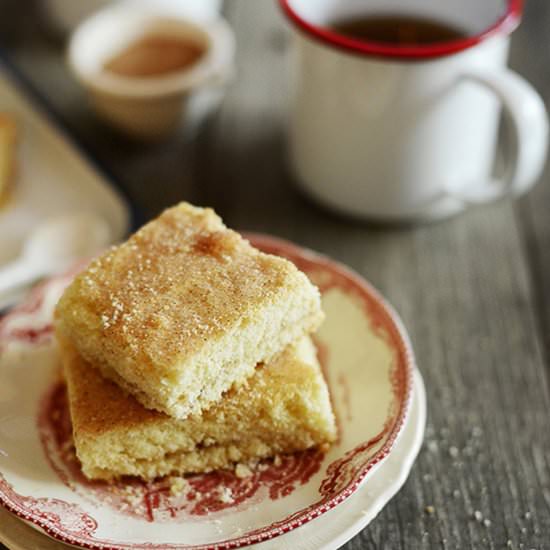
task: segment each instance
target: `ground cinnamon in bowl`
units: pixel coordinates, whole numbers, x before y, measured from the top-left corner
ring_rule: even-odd
[[[207,49],[197,42],[186,37],[178,37],[158,35],[146,35],[128,46],[119,53],[107,61],[102,67],[106,71],[123,77],[157,77],[184,70],[195,64],[204,54]]]

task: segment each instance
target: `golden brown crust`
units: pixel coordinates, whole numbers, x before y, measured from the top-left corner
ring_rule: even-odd
[[[282,452],[290,452],[333,441],[336,435],[335,424],[326,387],[310,341],[306,339],[297,346],[289,347],[267,366],[258,366],[256,373],[241,386],[230,390],[221,401],[200,416],[195,414],[182,421],[145,408],[113,383],[102,378],[98,371],[85,362],[67,341],[60,342],[77,451],[87,474],[96,470],[96,476],[107,478],[127,474],[137,474],[145,468],[155,475],[170,473],[166,461],[171,460],[181,468],[178,472],[205,471],[214,467],[227,467],[231,465],[231,457],[267,456]],[[201,452],[205,447],[211,449],[206,453]],[[174,455],[183,455],[174,462]]]
[[[162,413],[150,409],[146,409],[114,383],[106,380],[100,375],[98,370],[92,367],[81,358],[71,344],[58,340],[63,361],[65,376],[69,390],[71,413],[74,428],[79,434],[91,437],[102,434],[111,429],[114,424],[122,429],[128,427],[142,425],[157,421],[165,417]]]
[[[250,302],[260,300],[282,284],[288,266],[279,262],[270,264],[234,232],[225,229],[220,219],[209,208],[199,213],[187,205],[181,205],[164,212],[158,219],[142,228],[126,242],[92,262],[67,290],[58,306],[58,316],[74,330],[82,329],[93,338],[98,334],[104,340],[96,351],[100,358],[116,360],[122,352],[126,361],[133,361],[141,368],[153,371],[164,366],[168,369],[175,350],[187,355],[202,347],[207,340],[245,312]]]
[[[303,311],[303,318],[292,327],[302,331],[288,336],[294,339],[317,328],[322,318],[318,292],[290,262],[258,251],[236,233],[227,229],[213,210],[197,208],[183,203],[164,212],[159,218],[143,227],[125,243],[112,249],[96,260],[68,287],[57,306],[56,323],[58,332],[71,340],[82,355],[102,369],[105,374],[113,370],[128,383],[128,389],[152,398],[141,402],[180,417],[197,410],[196,396],[215,400],[219,395],[209,396],[198,387],[189,403],[183,403],[177,412],[171,408],[179,390],[174,389],[199,355],[213,351],[212,360],[202,358],[203,362],[213,361],[216,341],[232,332],[238,339],[240,330],[262,319],[263,308],[276,306],[282,299],[297,312]],[[262,342],[258,336],[259,345],[250,365],[241,371],[223,372],[224,364],[220,365],[219,379],[227,378],[222,391],[251,374],[255,363],[270,358],[262,355]],[[200,379],[202,366],[197,364],[187,378]],[[303,296],[303,305],[296,300],[295,296]],[[288,340],[281,342],[281,347],[289,344]],[[209,403],[201,403],[201,409]]]

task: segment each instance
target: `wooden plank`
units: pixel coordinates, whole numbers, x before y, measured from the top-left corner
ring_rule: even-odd
[[[550,167],[548,163],[539,185],[522,200],[518,203],[517,214],[521,219],[522,235],[532,269],[533,289],[537,314],[540,322],[540,332],[544,341],[544,346],[548,367],[550,355],[550,219],[549,211],[550,197]],[[545,43],[550,22],[550,4],[546,2],[531,2],[526,4],[523,24],[515,33],[511,59],[511,66],[533,83],[545,100],[548,108],[550,100],[550,55],[547,48],[541,47]]]

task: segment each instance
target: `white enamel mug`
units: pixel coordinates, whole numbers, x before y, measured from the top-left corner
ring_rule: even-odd
[[[283,9],[293,24],[295,32],[293,84],[289,129],[290,161],[298,182],[305,192],[321,203],[347,214],[382,221],[404,221],[441,218],[454,214],[470,204],[488,202],[507,195],[520,195],[536,183],[546,160],[548,136],[548,118],[542,99],[527,81],[506,67],[511,33],[519,23],[523,0],[280,0]],[[467,37],[449,42],[419,46],[387,44],[352,39],[331,30],[330,23],[369,13],[427,17],[466,31]],[[503,176],[493,176],[499,119],[501,110],[507,119],[508,146]]]

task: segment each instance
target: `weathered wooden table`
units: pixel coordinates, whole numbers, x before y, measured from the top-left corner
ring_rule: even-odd
[[[295,190],[284,159],[288,34],[286,25],[273,0],[229,0],[224,11],[238,36],[238,70],[221,109],[192,135],[184,131],[167,143],[154,146],[137,145],[117,136],[95,119],[64,65],[62,46],[37,28],[29,3],[22,14],[13,0],[3,0],[0,39],[22,69],[99,161],[107,165],[147,219],[180,199],[214,207],[232,227],[276,234],[327,254],[357,269],[384,293],[400,313],[413,339],[419,366],[426,380],[429,402],[429,419],[425,445],[407,484],[375,521],[346,545],[347,549],[485,548],[548,549],[550,545],[550,174],[547,170],[540,185],[523,199],[471,210],[448,222],[405,229],[375,228],[331,216],[303,199]],[[516,32],[510,64],[534,83],[550,102],[550,2],[532,0],[527,6],[523,26]]]

